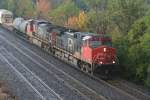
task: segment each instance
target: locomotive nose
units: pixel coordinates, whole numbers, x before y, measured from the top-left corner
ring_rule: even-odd
[[[116,62],[115,61],[115,57],[116,53],[114,48],[108,47],[103,46],[105,47],[96,48],[93,53],[93,61],[94,59],[95,63],[100,64],[115,64]]]
[[[100,74],[101,78],[108,78],[110,74],[111,77],[112,76],[114,75],[114,71],[115,73],[117,69],[116,62],[116,56],[115,58],[116,54],[116,50],[114,48],[110,47],[108,47],[104,46],[104,47],[97,48],[93,50],[93,61],[95,65],[94,75],[95,73],[95,75],[99,74],[98,75]]]

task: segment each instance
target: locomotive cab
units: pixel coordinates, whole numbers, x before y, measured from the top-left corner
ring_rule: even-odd
[[[94,73],[106,74],[110,74],[111,72],[115,71],[116,68],[114,68],[116,64],[116,52],[115,48],[112,47],[112,41],[110,37],[105,35],[106,34],[96,34],[98,35],[93,34],[95,35],[90,35],[83,37],[83,44],[81,52],[82,55],[81,56],[83,60],[84,61],[90,64],[91,66],[91,71]]]

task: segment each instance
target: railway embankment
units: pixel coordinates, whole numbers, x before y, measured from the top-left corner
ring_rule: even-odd
[[[13,94],[12,92],[6,84],[5,82],[0,81],[0,100],[17,100],[17,99]]]

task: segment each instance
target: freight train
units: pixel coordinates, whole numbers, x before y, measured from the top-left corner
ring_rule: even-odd
[[[100,34],[87,32],[82,32],[72,29],[61,26],[56,25],[50,22],[44,20],[28,19],[21,18],[17,17],[19,18],[15,18],[12,24],[13,30],[21,35],[26,37],[30,42],[42,48],[46,51],[67,62],[74,65],[82,71],[92,75],[95,74],[99,74],[103,76],[113,75],[111,74],[119,70],[118,69],[116,55],[116,49],[112,47],[112,41],[108,34],[103,34],[105,33]]]

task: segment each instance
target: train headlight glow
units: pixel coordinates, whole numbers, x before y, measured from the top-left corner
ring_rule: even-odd
[[[117,62],[113,61],[113,65],[114,64]]]
[[[106,52],[106,48],[104,48],[104,52]]]
[[[103,62],[100,62],[100,64],[103,64]]]

